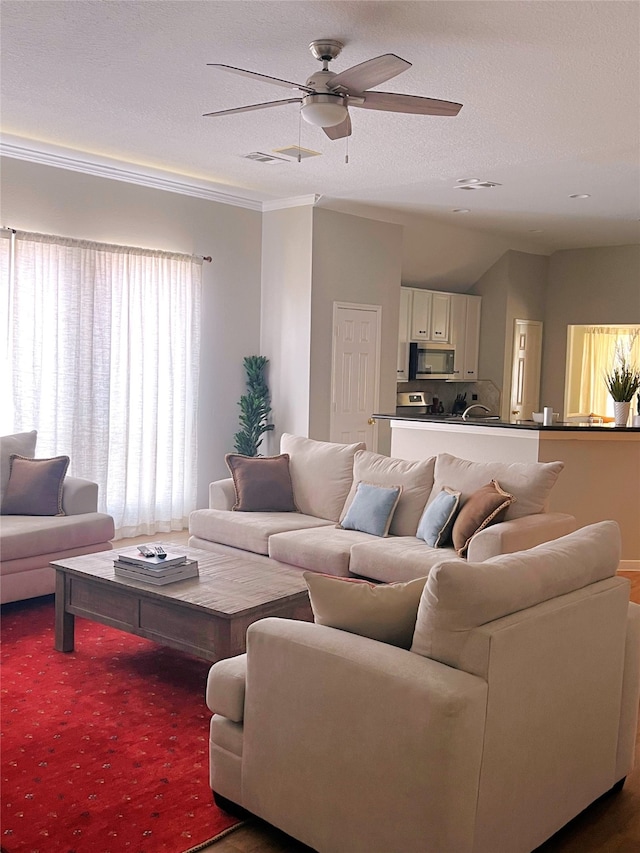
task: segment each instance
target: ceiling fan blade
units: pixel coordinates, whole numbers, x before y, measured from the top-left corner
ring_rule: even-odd
[[[304,85],[247,70],[227,65],[214,63],[207,63],[208,66],[213,67],[232,73],[247,77],[283,87],[297,89],[310,93],[314,93],[314,90]]]
[[[283,105],[290,103],[302,103],[302,98],[291,98],[275,101],[267,102],[251,105],[212,112],[203,114],[203,117],[220,116],[245,112]]]
[[[357,100],[350,102],[350,106],[369,109],[411,114],[441,116],[456,116],[459,112],[463,105],[459,103],[417,96],[393,93],[377,92],[365,92],[361,95],[364,99],[362,103]]]
[[[323,128],[324,132],[330,139],[334,140],[347,137],[351,135],[352,131],[350,116],[348,114],[344,121],[337,125]]]
[[[385,54],[351,67],[331,78],[329,85],[331,91],[341,90],[355,94],[387,81],[411,67],[411,63],[393,54]]]

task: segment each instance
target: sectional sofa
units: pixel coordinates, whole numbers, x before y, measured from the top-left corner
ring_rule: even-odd
[[[53,593],[55,589],[55,570],[49,565],[52,560],[109,550],[114,534],[114,524],[112,516],[97,511],[98,485],[86,479],[65,476],[61,488],[62,515],[4,514],[0,517],[0,600],[2,604]],[[12,453],[27,458],[34,458],[38,432],[33,431],[0,437],[0,506],[10,479],[10,460]],[[34,507],[29,512],[43,510],[36,506],[38,495],[33,494]]]
[[[209,508],[194,511],[189,519],[190,545],[219,552],[244,553],[251,558],[325,574],[362,577],[381,582],[407,581],[428,575],[431,568],[445,558],[481,562],[498,555],[524,550],[573,532],[577,526],[572,515],[547,512],[548,496],[562,470],[563,463],[478,463],[443,454],[421,461],[398,460],[365,450],[364,444],[337,444],[286,434],[281,439],[281,454],[287,456],[295,511],[234,511],[238,498],[238,479],[227,478],[210,484]],[[463,557],[451,547],[432,547],[416,535],[425,511],[445,489],[459,494],[460,513],[468,500],[494,479],[501,490],[514,498],[500,513],[495,522],[486,524],[471,535]],[[385,488],[400,487],[399,497],[386,535],[382,536],[343,527],[361,483]]]

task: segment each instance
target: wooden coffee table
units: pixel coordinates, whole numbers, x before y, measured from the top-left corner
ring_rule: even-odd
[[[307,588],[301,571],[275,566],[259,555],[242,557],[166,543],[166,550],[185,554],[198,561],[200,576],[162,586],[154,586],[115,575],[113,562],[118,549],[54,561],[51,565],[56,569],[55,615],[55,649],[64,652],[73,651],[75,615],[114,627],[214,662],[243,653],[246,647],[246,630],[251,623],[269,615],[313,622]]]

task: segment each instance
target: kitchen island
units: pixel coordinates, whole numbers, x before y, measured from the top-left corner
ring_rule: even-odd
[[[474,461],[487,462],[499,460],[505,462],[564,461],[565,467],[551,493],[549,510],[573,514],[581,526],[608,519],[617,520],[622,532],[622,569],[640,569],[640,427],[616,427],[611,424],[595,424],[557,423],[551,426],[543,426],[532,421],[506,422],[485,418],[472,418],[465,420],[458,416],[396,413],[374,414],[373,418],[389,420],[391,428],[391,456],[415,461],[445,452]]]

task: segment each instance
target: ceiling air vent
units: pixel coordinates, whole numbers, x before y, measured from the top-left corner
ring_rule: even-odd
[[[297,160],[305,159],[316,156],[320,156],[320,152],[300,147],[296,145],[291,145],[286,147],[273,150],[278,154],[283,154],[290,158]]]
[[[261,152],[253,152],[246,155],[242,155],[244,159],[248,159],[267,164],[272,163],[277,163],[290,162],[287,158],[275,156],[274,155]]]

